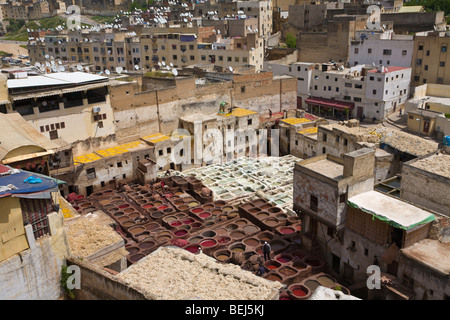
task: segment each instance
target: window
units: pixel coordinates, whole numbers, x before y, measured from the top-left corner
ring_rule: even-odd
[[[353,101],[354,100],[356,102],[361,102],[362,99],[359,97],[354,97]]]
[[[424,70],[428,70],[428,65],[425,65],[424,68]]]
[[[443,61],[440,62],[440,67],[444,67],[445,66],[445,62]]]
[[[96,178],[95,168],[90,168],[86,170],[87,177],[88,179],[92,179]]]
[[[416,65],[420,66],[421,64],[422,66],[422,59],[416,59]]]
[[[58,134],[56,130],[53,130],[49,132],[50,138],[50,140],[53,140],[58,139]]]
[[[344,146],[347,146],[348,144],[348,140],[346,139],[344,139]]]
[[[375,94],[377,93],[377,90],[373,90],[372,93]]]
[[[163,150],[159,150],[159,155],[162,156],[163,154]]]
[[[407,50],[402,50],[402,55],[407,55]]]
[[[324,146],[322,149],[322,153],[325,154],[326,154],[326,149]]]
[[[316,212],[318,211],[318,198],[316,196],[312,195],[310,195],[310,209]]]
[[[327,134],[323,134],[323,141],[326,142],[327,140]]]
[[[430,50],[427,50],[426,52],[426,56],[429,56],[430,54]]]
[[[383,55],[391,55],[392,54],[392,50],[388,49],[384,49],[383,51]]]
[[[173,55],[173,60],[177,60],[177,55]]]
[[[441,48],[441,52],[444,53],[447,51],[447,46],[442,46]]]
[[[201,58],[202,61],[205,61],[206,60],[206,56],[204,55],[202,55]]]
[[[423,45],[419,45],[418,48],[418,50],[423,50]]]
[[[368,78],[372,81],[374,80],[374,77],[372,76]]]
[[[368,48],[368,54],[371,54],[372,53],[372,49],[370,48]]]
[[[245,86],[241,86],[241,93],[245,93]]]
[[[122,167],[122,162],[117,162],[117,167]]]
[[[420,80],[420,76],[414,76],[414,81],[419,81]]]
[[[355,48],[354,51],[355,54],[358,54],[359,52],[359,48]]]
[[[252,125],[252,119],[248,119],[247,123],[248,121],[248,125]]]
[[[346,194],[341,194],[339,197],[339,203],[345,203],[346,201]]]
[[[334,233],[332,228],[328,226],[327,229],[327,234],[329,237],[333,237],[333,235]]]
[[[167,153],[170,154],[171,153],[171,149],[169,146],[167,149]]]

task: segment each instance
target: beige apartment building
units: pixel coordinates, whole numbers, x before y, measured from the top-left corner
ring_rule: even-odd
[[[416,33],[414,40],[414,47],[412,63],[413,72],[412,73],[411,86],[417,86],[425,83],[450,84],[450,56],[448,53],[450,36],[448,32],[432,31],[426,32]]]

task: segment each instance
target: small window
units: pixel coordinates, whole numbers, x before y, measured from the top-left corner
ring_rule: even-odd
[[[402,50],[402,55],[407,55],[407,50]]]
[[[317,212],[318,210],[318,198],[316,196],[312,195],[310,195],[310,209],[313,211]]]
[[[169,146],[167,149],[167,153],[170,154],[171,153],[171,149]]]
[[[327,140],[327,134],[323,134],[323,141],[326,142]]]
[[[252,125],[252,119],[248,119],[248,125]]]
[[[339,203],[345,203],[346,201],[346,194],[341,194],[339,197]]]
[[[241,86],[241,93],[245,93],[245,86]]]
[[[117,167],[122,167],[122,162],[117,162]]]
[[[163,149],[159,150],[159,155],[162,156],[163,154],[163,150],[161,150]]]

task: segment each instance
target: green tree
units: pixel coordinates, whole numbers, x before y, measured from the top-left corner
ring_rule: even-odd
[[[296,37],[291,33],[287,33],[286,38],[286,44],[288,48],[296,48]]]

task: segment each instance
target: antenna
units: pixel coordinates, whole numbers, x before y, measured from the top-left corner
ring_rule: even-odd
[[[139,68],[139,66],[138,65],[134,65],[135,70],[138,70]]]
[[[176,75],[177,77],[178,73],[177,69],[172,69],[172,73],[175,77]]]

